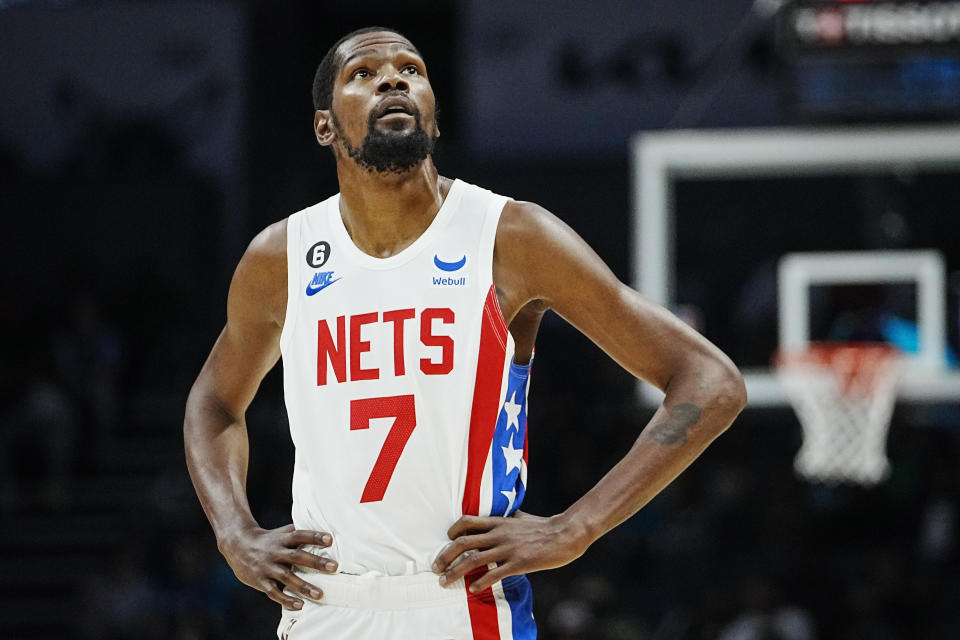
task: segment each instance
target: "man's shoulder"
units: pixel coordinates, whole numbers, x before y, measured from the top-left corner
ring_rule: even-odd
[[[268,226],[261,231],[252,239],[242,257],[235,273],[235,278],[253,284],[261,292],[266,289],[273,289],[277,283],[282,284],[286,279],[287,257],[287,219],[283,219]]]
[[[244,257],[259,261],[270,261],[280,259],[286,260],[288,218],[285,218],[271,224],[259,232],[251,241]]]
[[[283,219],[270,225],[257,234],[249,244],[236,269],[231,284],[228,304],[230,317],[263,320],[282,327],[286,300],[287,267],[286,244],[287,219]]]
[[[550,232],[551,222],[556,219],[546,209],[535,203],[524,201],[508,200],[503,207],[497,231],[497,242],[524,243],[534,240]]]
[[[574,231],[559,218],[541,205],[531,202],[510,200],[506,203],[501,214],[496,234],[495,251],[501,265],[508,270],[516,269],[525,272],[542,271],[545,264],[556,265],[562,262],[578,262],[590,249]]]
[[[542,268],[542,260],[549,256],[553,247],[557,245],[558,221],[549,211],[532,202],[508,200],[503,207],[497,227],[494,250],[497,261],[504,269],[525,271],[529,269]]]

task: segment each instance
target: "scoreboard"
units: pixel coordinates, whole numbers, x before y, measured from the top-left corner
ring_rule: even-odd
[[[815,120],[948,119],[960,118],[960,0],[911,1],[875,0],[796,0],[785,5],[778,14],[777,27],[778,47],[786,63],[785,94],[795,114],[803,118]]]

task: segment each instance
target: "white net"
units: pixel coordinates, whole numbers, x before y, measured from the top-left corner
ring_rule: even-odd
[[[777,371],[803,429],[803,444],[794,462],[795,469],[802,476],[810,480],[834,484],[846,482],[869,486],[882,481],[889,472],[889,462],[885,453],[888,430],[895,402],[897,381],[901,370],[901,361],[896,350],[888,345],[872,344],[857,344],[813,343],[804,349],[792,352],[781,352],[778,357]]]

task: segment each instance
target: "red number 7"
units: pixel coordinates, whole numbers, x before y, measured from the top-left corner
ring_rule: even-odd
[[[380,397],[352,400],[350,406],[350,430],[369,429],[371,419],[390,417],[395,418],[363,491],[360,503],[381,501],[406,444],[416,425],[415,404],[413,394],[388,397]]]

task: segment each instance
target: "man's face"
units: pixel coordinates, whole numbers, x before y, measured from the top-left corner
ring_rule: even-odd
[[[411,169],[432,153],[434,140],[438,135],[435,98],[427,76],[424,62],[410,42],[393,32],[372,32],[354,37],[342,44],[339,51],[341,64],[333,85],[333,98],[331,108],[331,126],[344,152],[361,166],[371,171],[400,173]]]

